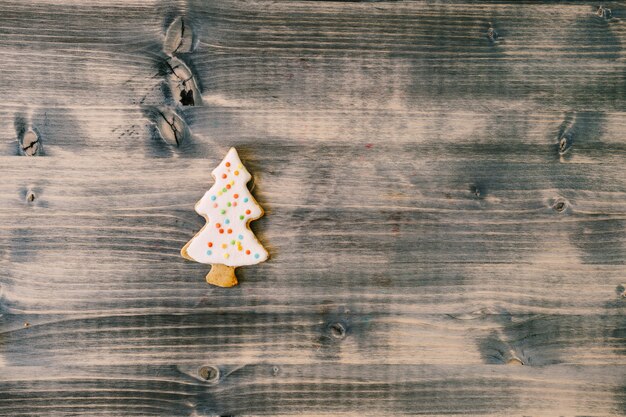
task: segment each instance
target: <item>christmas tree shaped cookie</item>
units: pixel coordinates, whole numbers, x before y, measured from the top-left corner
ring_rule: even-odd
[[[181,249],[181,254],[184,258],[212,265],[210,272],[206,277],[208,283],[223,287],[232,287],[238,284],[234,271],[236,267],[256,264],[264,261],[269,257],[268,253],[248,227],[250,221],[260,218],[263,214],[263,209],[255,200],[246,185],[252,177],[241,162],[235,148],[231,148],[225,158],[212,172],[215,183],[195,206],[196,212],[206,218],[206,225]]]

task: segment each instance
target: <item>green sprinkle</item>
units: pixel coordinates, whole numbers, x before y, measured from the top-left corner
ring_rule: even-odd
[[[241,220],[245,219],[244,218],[243,214],[242,216],[241,214],[239,218],[241,219],[239,220]]]
[[[226,193],[227,192],[227,188],[223,188],[222,191],[222,192]]]
[[[234,245],[235,244],[235,240],[231,240],[231,245]]]
[[[229,207],[231,207],[231,202],[228,202],[227,205]]]
[[[226,213],[226,210],[222,209],[220,212],[222,215]]]

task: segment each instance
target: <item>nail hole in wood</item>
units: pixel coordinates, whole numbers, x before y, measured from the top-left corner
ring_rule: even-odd
[[[26,200],[29,202],[33,202],[35,199],[36,198],[34,193],[32,192],[28,192],[27,197],[26,195]]]
[[[481,194],[481,191],[479,187],[475,185],[474,185],[470,187],[471,194],[472,193],[476,198],[480,198]]]
[[[336,339],[341,339],[345,338],[346,334],[346,329],[344,325],[340,323],[337,322],[330,325],[329,330],[332,337]]]
[[[273,376],[279,375],[278,374],[280,370],[278,366],[273,366],[272,371]]]
[[[218,368],[214,366],[204,366],[199,369],[199,376],[203,379],[210,382],[214,382],[218,380],[220,375],[220,372]]]

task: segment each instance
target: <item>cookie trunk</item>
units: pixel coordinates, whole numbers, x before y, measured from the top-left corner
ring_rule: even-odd
[[[237,279],[235,275],[235,267],[227,266],[223,264],[212,264],[211,271],[207,274],[206,279],[209,284],[215,285],[221,287],[232,287],[238,284]]]

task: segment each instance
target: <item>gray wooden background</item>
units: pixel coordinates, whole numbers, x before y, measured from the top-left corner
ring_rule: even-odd
[[[273,1],[1,0],[0,9],[0,416],[236,416],[251,415],[366,416],[427,414],[597,416],[626,415],[626,45],[625,2],[497,1],[339,2]],[[232,289],[213,288],[203,281],[209,267],[181,259],[178,251],[205,223],[192,207],[212,183],[210,172],[233,145],[254,177],[254,193],[267,214],[251,226],[272,255],[267,263],[238,269],[240,285]],[[181,106],[176,88],[185,77],[197,106]],[[174,35],[184,26],[181,46]],[[165,54],[179,47],[173,60]]]

